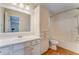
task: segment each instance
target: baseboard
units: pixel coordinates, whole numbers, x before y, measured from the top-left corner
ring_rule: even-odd
[[[73,53],[75,55],[79,55],[79,54],[68,49],[58,46],[57,47],[57,48],[61,48],[70,52],[71,53]]]

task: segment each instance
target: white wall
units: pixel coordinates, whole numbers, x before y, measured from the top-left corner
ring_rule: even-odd
[[[77,15],[79,14],[79,10],[74,10],[76,9],[69,11],[61,13],[53,17],[52,18],[52,25],[50,33],[51,31],[51,37],[54,39],[64,42],[63,45],[61,42],[61,45],[59,46],[61,46],[75,52],[79,53],[79,48],[76,48],[79,46],[77,46],[79,43],[77,43],[76,38],[78,34],[77,31],[77,27],[76,29],[77,25],[77,21],[76,16]],[[74,44],[75,44],[75,45],[74,46]],[[73,46],[73,47],[72,48],[72,46]]]

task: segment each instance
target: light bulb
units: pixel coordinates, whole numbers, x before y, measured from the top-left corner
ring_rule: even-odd
[[[30,6],[28,4],[27,6],[26,4],[25,9],[30,10]]]
[[[17,3],[12,3],[12,5],[17,5]]]
[[[24,8],[24,6],[21,2],[19,5],[20,8]]]

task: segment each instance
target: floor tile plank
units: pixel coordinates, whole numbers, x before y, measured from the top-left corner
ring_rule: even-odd
[[[57,50],[53,50],[49,48],[48,51],[47,51],[41,55],[79,55],[79,54],[75,53],[63,48],[59,47],[58,48]]]

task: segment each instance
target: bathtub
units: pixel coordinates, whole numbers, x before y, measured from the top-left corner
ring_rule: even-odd
[[[59,41],[59,45],[58,46],[69,50],[78,54],[79,54],[79,40],[57,40]]]

